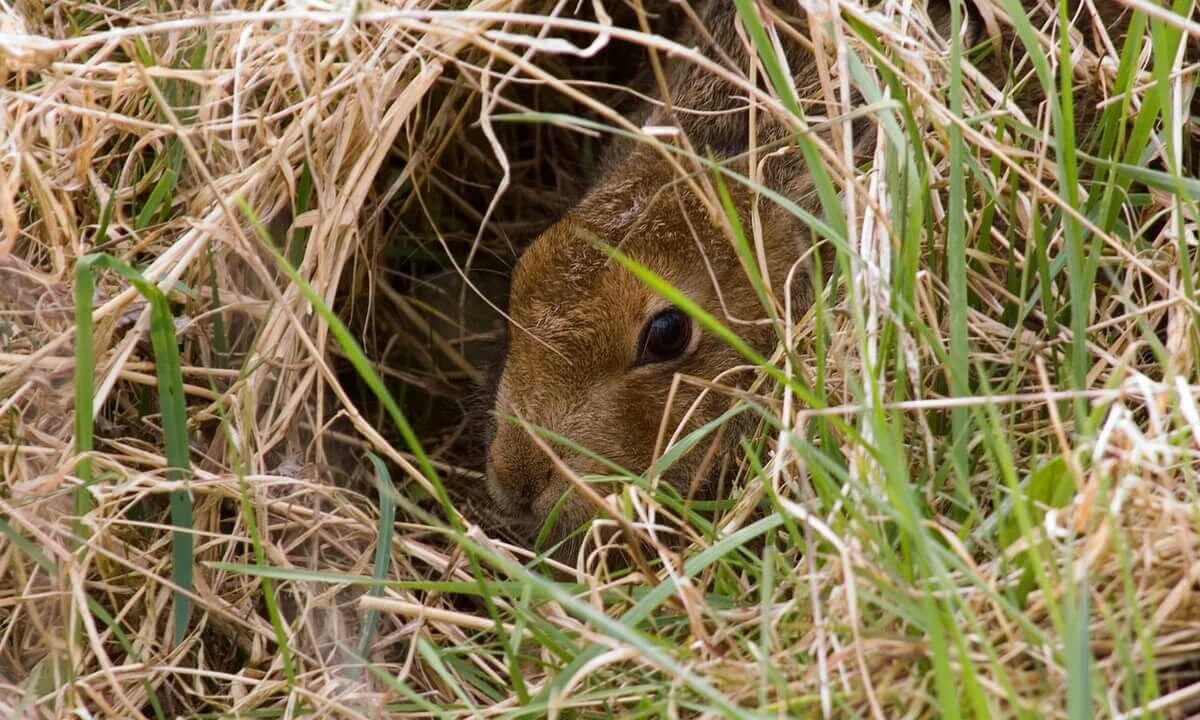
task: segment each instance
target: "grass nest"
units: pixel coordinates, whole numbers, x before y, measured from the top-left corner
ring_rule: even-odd
[[[574,568],[516,544],[480,491],[480,379],[498,354],[506,276],[521,248],[583,192],[606,137],[562,118],[598,118],[627,106],[647,56],[635,33],[666,35],[681,21],[678,3],[580,6],[531,0],[372,3],[0,0],[0,715],[7,717],[785,717],[1182,717],[1200,710],[1200,439],[1195,88],[1196,7],[1128,0],[1133,39],[1113,44],[1098,23],[1031,22],[1009,1],[973,5],[989,29],[1017,26],[1030,53],[1006,78],[975,73],[972,53],[938,44],[921,3],[807,5],[815,46],[826,61],[828,108],[842,108],[842,82],[876,91],[867,112],[880,139],[871,164],[827,169],[851,212],[823,300],[769,361],[818,389],[822,404],[810,407],[770,382],[749,395],[764,429],[732,463],[737,479],[729,498],[683,516],[662,489],[627,481],[610,500],[644,533],[685,533],[686,547],[652,543],[651,574],[608,562],[607,534],[590,535]],[[1100,90],[1102,116],[1086,139],[1061,132],[1065,82]],[[1011,88],[1043,82],[1048,99],[1030,116],[1011,103]],[[740,10],[779,28],[777,9],[748,2]]]

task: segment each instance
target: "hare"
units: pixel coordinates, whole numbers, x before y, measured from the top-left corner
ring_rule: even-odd
[[[671,430],[688,414],[685,429],[698,428],[730,408],[729,393],[708,392],[694,409],[702,388],[695,382],[674,383],[677,374],[741,387],[754,378],[742,355],[647,286],[604,249],[611,247],[656,273],[764,356],[773,350],[778,338],[731,242],[727,219],[650,143],[616,142],[592,188],[574,208],[530,245],[515,265],[509,303],[509,339],[495,385],[493,418],[487,440],[487,488],[497,507],[525,533],[535,533],[562,501],[550,538],[558,541],[597,513],[595,503],[576,490],[574,477],[613,474],[603,459],[638,474],[651,465],[664,421]],[[700,156],[710,153],[745,174],[748,163],[738,158],[752,142],[746,92],[689,63],[668,60],[665,80],[672,101],[647,110],[646,125],[675,125]],[[764,200],[759,205],[765,261],[762,271],[777,298],[790,291],[794,308],[806,309],[808,228],[777,205]],[[682,42],[700,47],[706,56],[744,73],[751,60],[738,30],[741,22],[732,2],[713,1],[700,9],[705,31],[693,30]],[[795,147],[761,161],[763,183],[817,215],[820,211],[807,167]],[[779,33],[800,103],[822,97],[808,33],[802,21],[792,21],[793,33]],[[713,496],[715,468],[703,443],[682,456],[660,476],[686,495]],[[789,130],[761,107],[756,115],[754,142],[761,146],[789,138]],[[717,434],[717,452],[731,452],[754,420],[744,412]],[[743,227],[749,228],[753,194],[741,183],[727,183]],[[869,156],[875,132],[861,119],[856,127],[856,163]],[[943,35],[949,33],[949,4],[939,3],[929,13]],[[1107,28],[1120,21],[1123,10],[1117,2],[1100,1]],[[1086,33],[1092,19],[1087,7],[1077,9],[1076,26]],[[965,33],[967,40],[983,34],[976,19]],[[568,439],[567,445],[544,438],[542,429]],[[1018,100],[1032,111],[1039,98],[1027,95]],[[825,116],[826,109],[809,104],[804,111]],[[1013,33],[1006,29],[1001,38],[1013,45]]]

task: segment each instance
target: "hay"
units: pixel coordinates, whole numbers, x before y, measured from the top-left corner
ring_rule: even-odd
[[[495,312],[460,287],[458,267],[497,304],[513,254],[577,196],[598,139],[553,125],[491,121],[494,115],[528,109],[609,117],[632,73],[620,52],[591,59],[594,23],[610,13],[549,2],[485,0],[447,9],[424,0],[394,5],[0,2],[0,715],[7,717],[251,717],[498,716],[517,711],[521,689],[542,700],[529,713],[719,715],[706,686],[740,707],[783,713],[939,716],[937,652],[957,671],[974,673],[976,698],[1000,715],[1061,716],[1068,705],[1069,608],[1082,597],[1098,715],[1184,714],[1200,706],[1200,526],[1196,482],[1200,444],[1195,297],[1186,297],[1180,249],[1195,246],[1195,206],[1156,186],[1120,210],[1128,238],[1105,232],[1085,391],[1071,392],[1048,367],[1072,338],[1065,324],[1052,336],[1040,304],[1017,324],[1005,268],[1029,263],[1027,239],[1059,203],[1052,150],[999,129],[1002,79],[967,73],[967,124],[946,110],[946,53],[899,31],[903,3],[842,6],[831,35],[870,57],[849,21],[872,27],[904,84],[931,166],[935,218],[911,293],[914,317],[897,320],[887,268],[896,262],[884,156],[865,176],[826,147],[838,187],[848,193],[858,253],[854,281],[829,296],[839,306],[826,390],[835,407],[813,411],[761,384],[760,402],[800,434],[824,417],[871,425],[859,391],[873,382],[884,327],[896,331],[903,365],[887,373],[886,387],[909,390],[886,406],[915,478],[936,478],[954,408],[976,413],[971,482],[1000,535],[1014,533],[1005,482],[1047,478],[1079,488],[1062,508],[1034,507],[1039,557],[1059,597],[1034,588],[1016,605],[1026,541],[980,543],[957,536],[947,489],[930,482],[913,493],[930,499],[919,526],[940,544],[940,584],[908,584],[897,568],[885,469],[848,434],[836,435],[854,481],[817,501],[812,463],[772,432],[768,471],[748,478],[712,537],[685,526],[644,491],[629,490],[633,522],[709,546],[761,521],[761,499],[771,496],[790,525],[763,533],[775,581],[723,561],[683,576],[683,555],[656,542],[663,568],[654,579],[608,570],[602,549],[569,574],[578,604],[492,567],[477,571],[437,518],[436,490],[299,287],[282,274],[240,203],[245,202],[323,302],[337,310],[394,388],[463,511],[468,537],[504,557],[528,560],[478,493],[476,385],[494,348]],[[147,302],[114,273],[101,274],[96,293],[96,435],[86,541],[78,548],[72,497],[79,485],[73,404],[75,260],[97,250],[122,258],[170,296],[183,360],[197,563],[189,634],[173,642],[168,494],[182,486],[168,478]],[[950,295],[943,273],[950,125],[964,133],[977,172],[1005,201],[967,218],[968,266],[970,356],[1004,381],[992,403],[947,392]],[[388,461],[403,498],[385,570],[397,584],[373,595],[348,578],[371,578],[382,505],[364,449]],[[948,597],[964,642],[947,648],[906,610],[923,597]],[[1119,47],[1107,58],[1077,54],[1076,75],[1112,84]],[[655,646],[621,634],[604,616],[666,639],[672,666],[655,660]],[[1183,104],[1196,78],[1180,59],[1170,97]],[[1077,397],[1091,404],[1094,433],[1063,416]],[[355,654],[371,609],[380,619],[365,665]],[[489,603],[477,596],[483,581],[524,583],[525,594],[495,590]],[[640,616],[643,586],[676,587]],[[1004,431],[1009,465],[987,436],[988,418]],[[1155,84],[1147,63],[1135,84],[1135,108]],[[273,583],[233,565],[281,567]],[[797,325],[792,347],[812,347],[811,325]],[[1170,168],[1169,147],[1158,146],[1146,167]],[[287,641],[283,653],[268,597],[276,598]],[[839,108],[843,95],[831,80],[826,101]],[[1061,231],[1049,238],[1051,254],[1066,246]],[[1179,127],[1177,150],[1197,131]],[[798,376],[816,376],[799,353]]]

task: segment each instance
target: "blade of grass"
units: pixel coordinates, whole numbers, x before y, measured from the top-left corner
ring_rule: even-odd
[[[965,397],[970,395],[969,368],[969,343],[967,313],[970,303],[967,287],[967,270],[966,218],[972,197],[967,191],[965,174],[964,145],[961,129],[957,123],[950,123],[948,127],[949,143],[949,193],[946,235],[946,264],[948,295],[950,378],[951,396]],[[963,407],[951,411],[952,441],[950,450],[958,500],[967,505],[972,504],[967,447],[970,437],[970,413]],[[951,32],[949,101],[951,114],[963,115],[963,52],[960,32]],[[960,0],[951,0],[951,28],[961,27],[963,10]]]
[[[751,0],[734,0],[739,15],[750,39],[762,62],[776,95],[795,118],[803,122],[804,114],[790,80],[791,72],[781,60],[767,34],[756,4]],[[824,215],[838,237],[845,241],[849,235],[840,197],[823,160],[806,129],[795,136],[796,143],[800,148],[816,189]]]
[[[479,716],[479,710],[475,705],[456,677],[451,673],[444,662],[438,649],[433,646],[422,634],[418,634],[416,640],[418,653],[433,670],[436,675],[452,690],[454,694],[470,712],[470,716]]]
[[[390,555],[394,530],[395,512],[395,504],[393,500],[393,486],[390,474],[386,466],[375,454],[367,452],[367,457],[374,467],[380,505],[378,536],[373,566],[373,579],[380,581],[387,577],[390,566]],[[358,648],[358,654],[365,658],[369,658],[369,652],[379,622],[379,612],[375,609],[369,609],[363,622],[362,636]],[[384,585],[373,585],[367,594],[372,597],[382,597]]]
[[[94,273],[102,268],[115,272],[136,288],[150,306],[150,336],[155,360],[158,396],[165,442],[168,481],[183,482],[190,476],[186,406],[183,393],[182,370],[173,316],[164,293],[130,266],[107,254],[91,254],[79,259],[75,272],[76,302],[76,447],[83,452],[90,452],[93,434],[92,406],[95,364],[92,342]],[[193,584],[192,500],[189,489],[171,491],[169,498],[172,526],[172,580],[185,591],[191,591]],[[191,598],[185,593],[177,593],[174,602],[173,631],[175,644],[181,643],[186,635],[191,608]]]
[[[1085,575],[1075,587],[1074,591],[1078,596],[1077,604],[1073,608],[1068,603],[1070,617],[1066,618],[1067,626],[1066,646],[1067,702],[1067,713],[1070,720],[1089,720],[1094,717],[1092,705],[1092,685],[1091,681],[1092,661],[1089,628],[1089,587]]]
[[[758,297],[761,304],[768,317],[778,326],[778,314],[775,303],[771,298],[769,288],[767,288],[757,262],[754,251],[747,238],[733,199],[714,160],[710,159],[710,165],[713,169],[712,175],[720,201],[731,230],[734,247],[746,275]]]
[[[1163,130],[1161,134],[1165,146],[1163,154],[1169,173],[1173,181],[1172,196],[1174,201],[1172,216],[1181,271],[1179,275],[1185,296],[1194,299],[1196,295],[1193,267],[1192,249],[1188,247],[1184,225],[1188,215],[1185,208],[1186,196],[1182,189],[1183,181],[1181,162],[1183,155],[1183,126],[1188,122],[1186,118],[1189,111],[1185,104],[1181,109],[1185,117],[1176,117],[1175,104],[1172,100],[1172,90],[1176,88],[1176,83],[1171,80],[1172,73],[1177,71],[1176,67],[1182,31],[1156,18],[1151,20],[1152,48],[1154,60],[1151,70],[1155,80],[1155,89],[1160,97],[1159,104]],[[1195,13],[1194,0],[1175,0],[1171,8],[1175,14],[1186,17]],[[1200,313],[1193,312],[1193,321],[1200,321]]]
[[[91,454],[94,446],[94,421],[93,416],[94,378],[96,363],[91,315],[94,296],[94,282],[92,268],[81,261],[76,267],[74,285],[76,329],[75,342],[74,409],[75,452],[78,458],[75,471],[80,483],[74,494],[74,533],[78,544],[86,540],[87,530],[83,520],[91,509],[90,486],[93,481]]]

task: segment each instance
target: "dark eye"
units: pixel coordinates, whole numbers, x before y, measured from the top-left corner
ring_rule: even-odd
[[[669,308],[652,317],[643,330],[638,342],[638,357],[635,365],[642,365],[674,359],[683,353],[687,348],[691,338],[692,330],[690,318],[676,308]]]

